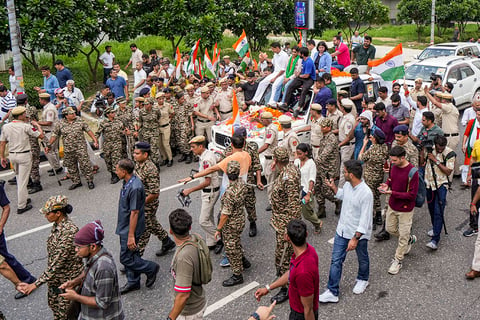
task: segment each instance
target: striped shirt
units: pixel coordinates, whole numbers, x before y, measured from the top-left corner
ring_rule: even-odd
[[[16,99],[10,91],[8,91],[5,97],[0,97],[0,118],[3,118],[9,111],[10,110],[16,107]]]

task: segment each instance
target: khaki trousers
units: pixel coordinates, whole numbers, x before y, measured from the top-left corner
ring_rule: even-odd
[[[208,246],[212,246],[216,244],[216,241],[214,236],[216,231],[216,225],[214,219],[214,208],[215,204],[218,199],[219,195],[219,191],[213,192],[203,192],[202,190],[201,195],[202,203],[201,210],[199,218],[199,223],[202,228],[206,233],[205,241]]]
[[[179,315],[177,318],[177,320],[203,320],[203,316],[205,312],[206,308],[206,304],[205,307],[199,312],[195,314],[191,315]]]
[[[341,162],[339,176],[339,182],[338,187],[340,188],[344,186],[345,180],[343,172],[344,172],[344,162],[349,160],[353,158],[352,157],[354,152],[354,145],[345,145],[347,146],[342,146],[340,149],[340,160]]]
[[[195,135],[197,136],[202,135],[206,136],[208,141],[210,142],[212,141],[211,132],[211,127],[212,127],[214,123],[213,121],[205,122],[197,121],[195,125]]]
[[[162,160],[166,160],[171,161],[172,159],[172,154],[170,146],[170,142],[171,130],[170,125],[169,125],[165,127],[160,127],[159,132],[160,132],[159,143],[159,147],[162,159]]]
[[[56,169],[58,170],[61,166],[60,167],[59,154],[59,139],[57,138],[53,144],[51,146],[49,152],[45,155],[52,169]],[[50,139],[52,134],[51,132],[47,132],[44,139],[45,145],[48,145],[48,143]]]
[[[477,236],[477,238],[475,244],[474,255],[471,268],[476,271],[480,271],[480,232]]]
[[[9,153],[9,159],[13,166],[16,175],[17,183],[18,209],[22,209],[26,207],[27,203],[28,193],[27,186],[30,174],[32,160],[31,152],[25,153]]]
[[[398,244],[395,255],[395,260],[402,261],[408,246],[408,242],[410,238],[411,230],[412,223],[414,210],[408,212],[404,212],[394,211],[389,205],[386,214],[386,228],[387,232],[394,236],[398,237]]]

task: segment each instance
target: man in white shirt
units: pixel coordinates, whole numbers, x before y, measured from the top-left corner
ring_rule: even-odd
[[[134,94],[133,99],[134,99],[140,95],[140,93],[141,89],[145,86],[147,77],[146,73],[143,69],[143,63],[140,61],[136,63],[136,69],[134,72],[134,89],[133,87]]]
[[[346,182],[343,188],[337,189],[333,179],[326,179],[325,183],[336,193],[336,198],[343,201],[341,212],[335,235],[327,290],[319,296],[319,301],[323,303],[331,302],[336,303],[339,299],[339,284],[341,279],[342,267],[348,251],[356,250],[358,261],[358,271],[356,283],[352,293],[359,294],[364,292],[368,285],[369,271],[368,240],[370,240],[372,229],[373,195],[370,189],[362,179],[362,175],[363,171],[361,161],[357,160],[349,160],[344,163],[344,169],[343,174],[345,178]]]
[[[142,55],[143,57],[143,52],[139,49],[137,47],[135,43],[133,43],[130,45],[131,53],[132,51],[131,57],[128,63],[125,67],[126,70],[131,63],[133,69],[137,68],[136,67],[137,62],[143,62]]]
[[[105,84],[108,78],[113,67],[113,63],[115,62],[115,56],[111,51],[112,46],[108,45],[106,46],[105,47],[105,51],[99,58],[99,62],[102,63],[104,69],[104,73],[103,82]]]
[[[277,42],[273,42],[271,45],[271,50],[275,53],[272,61],[274,68],[274,72],[273,72],[262,80],[259,84],[256,92],[254,97],[253,97],[252,101],[256,103],[260,102],[269,84],[273,84],[272,91],[273,93],[278,85],[282,85],[286,68],[288,63],[289,57],[287,53],[281,49],[281,45]]]
[[[354,34],[355,35],[351,37],[351,48],[352,50],[356,48],[355,47],[362,45],[363,45],[363,38],[360,36],[358,31],[355,31]]]
[[[12,92],[7,89],[4,85],[0,85],[0,118],[2,123],[7,120],[9,114],[12,109],[16,107],[16,99],[12,93]]]
[[[311,39],[307,41],[307,47],[310,52],[310,57],[314,58],[314,57],[318,51],[316,47],[315,40]]]
[[[64,88],[64,97],[71,100],[76,108],[77,112],[80,112],[85,100],[82,91],[76,87],[75,87],[74,83],[75,84],[74,80],[69,80],[65,83],[68,85]]]
[[[17,81],[15,76],[14,67],[12,66],[10,66],[8,70],[10,87],[11,94],[15,96],[17,91]]]
[[[428,104],[427,99],[425,96],[418,96],[417,99],[417,106],[411,128],[411,132],[413,136],[418,136],[423,126],[422,121],[423,112],[428,111],[427,104]]]

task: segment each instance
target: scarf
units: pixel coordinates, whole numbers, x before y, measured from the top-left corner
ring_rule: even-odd
[[[473,119],[472,125],[470,127],[469,133],[466,145],[466,152],[469,159],[471,157],[472,147],[470,146],[472,137],[475,127],[476,129],[476,124],[477,118]],[[478,134],[476,138],[475,136],[475,140],[479,139],[478,138]],[[468,131],[468,126],[467,129]]]
[[[297,55],[297,57],[293,60],[293,57],[294,56],[290,57],[285,74],[285,77],[288,78],[293,75],[295,68],[296,65],[299,58],[299,55]],[[292,59],[293,61],[293,63],[292,64]]]

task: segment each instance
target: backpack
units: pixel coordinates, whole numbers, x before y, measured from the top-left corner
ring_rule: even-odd
[[[212,279],[212,273],[213,269],[208,247],[206,243],[200,236],[196,234],[191,234],[192,240],[187,241],[182,244],[178,250],[177,254],[187,245],[191,245],[197,248],[198,253],[199,257],[200,267],[200,275],[201,283],[196,285],[204,285],[209,283]]]
[[[415,202],[415,207],[421,208],[423,205],[425,201],[426,195],[426,186],[423,178],[419,173],[418,175],[419,179],[417,197],[416,195]],[[408,180],[407,191],[408,193],[410,182],[414,175],[419,170],[415,167],[412,167],[409,172],[408,176]]]

